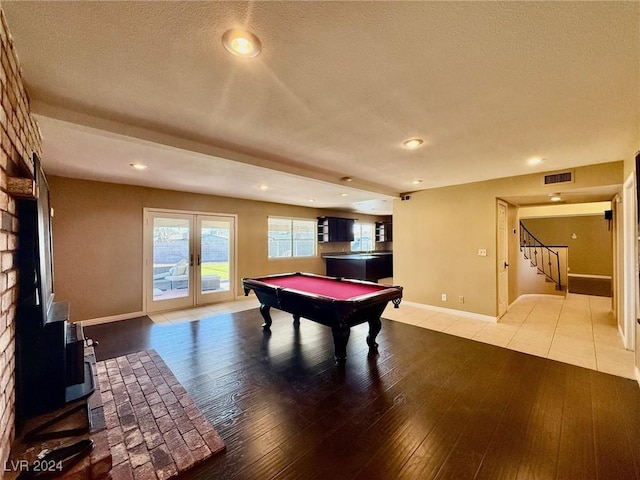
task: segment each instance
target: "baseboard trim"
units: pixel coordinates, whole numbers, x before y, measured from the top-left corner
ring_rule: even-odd
[[[83,327],[101,324],[114,322],[129,319],[146,315],[147,314],[143,311],[142,311],[128,313],[110,316],[106,317],[102,317],[84,320],[79,322]]]
[[[472,319],[479,320],[491,323],[497,323],[497,317],[459,310],[419,303],[407,301],[403,300],[401,305],[405,304],[409,305],[413,307],[436,311],[442,313],[446,313],[458,316]]]
[[[568,273],[567,275],[568,277],[581,278],[601,279],[608,280],[612,280],[611,276],[598,275],[584,274]]]

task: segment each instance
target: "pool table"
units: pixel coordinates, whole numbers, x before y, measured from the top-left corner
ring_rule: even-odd
[[[326,325],[332,329],[335,351],[335,358],[338,363],[344,363],[346,359],[346,350],[351,327],[365,322],[369,322],[369,333],[366,340],[371,350],[375,351],[378,345],[374,340],[382,327],[380,317],[390,300],[398,309],[402,296],[402,287],[383,285],[370,282],[296,272],[272,275],[256,278],[244,278],[242,282],[246,297],[252,289],[260,302],[260,311],[264,319],[263,329],[269,331],[272,323],[269,309],[273,307],[292,314],[295,327],[299,326],[299,321],[301,317]]]

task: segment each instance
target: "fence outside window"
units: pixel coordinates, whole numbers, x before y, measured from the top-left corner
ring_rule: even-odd
[[[312,257],[316,255],[317,233],[317,225],[315,220],[310,220],[276,217],[268,217],[268,258],[287,258]]]

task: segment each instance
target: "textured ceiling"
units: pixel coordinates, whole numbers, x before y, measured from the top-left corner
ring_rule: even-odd
[[[640,2],[8,2],[2,2],[44,141],[43,162],[48,173],[303,205],[342,208],[369,213],[391,213],[391,199],[401,192],[632,158],[640,143]],[[264,51],[255,59],[238,59],[225,52],[220,38],[227,29],[245,26],[261,39]],[[425,138],[425,146],[413,151],[401,148],[401,141],[415,136]],[[134,172],[128,165],[139,160],[151,166],[146,172]],[[546,161],[533,168],[526,163],[531,156],[542,156]],[[344,176],[354,177],[350,185],[339,180]],[[256,187],[263,183],[271,187],[263,192]]]

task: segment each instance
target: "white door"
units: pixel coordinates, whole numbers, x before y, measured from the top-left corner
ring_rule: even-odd
[[[507,206],[505,202],[498,200],[497,205],[497,274],[498,300],[498,319],[506,313],[508,304],[508,236],[507,213]]]
[[[233,279],[234,275],[235,216],[218,216],[181,212],[150,210],[145,210],[145,280],[146,312],[150,313],[185,308],[234,298]]]
[[[197,215],[196,255],[195,275],[196,279],[196,304],[202,304],[225,300],[231,300],[235,297],[232,285],[232,280],[234,276],[233,247],[235,240],[235,217]]]

